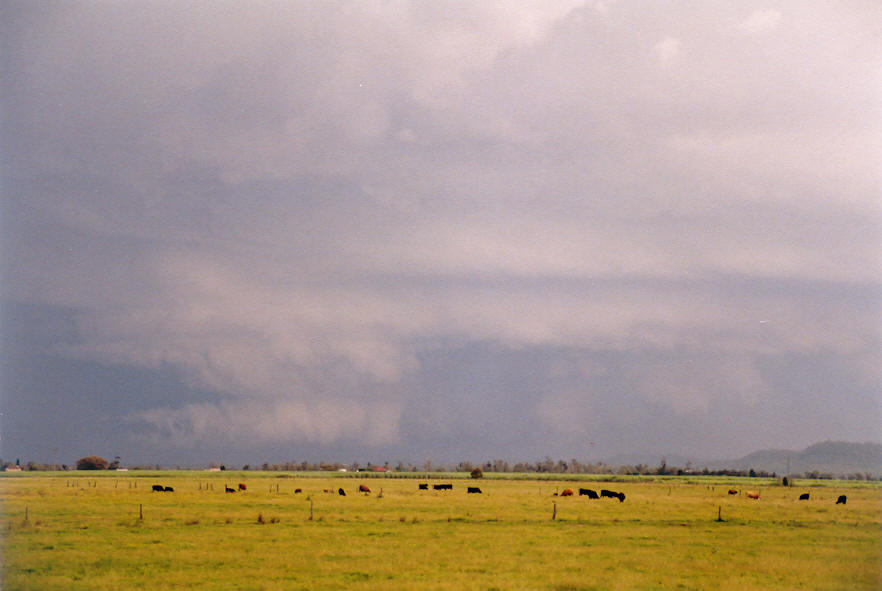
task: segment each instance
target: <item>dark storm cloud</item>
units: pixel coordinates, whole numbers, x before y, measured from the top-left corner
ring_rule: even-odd
[[[251,446],[306,445],[312,450],[372,449],[415,455],[461,452],[577,455],[586,437],[629,452],[664,446],[675,452],[746,452],[763,445],[803,445],[821,438],[878,438],[879,400],[879,57],[871,24],[880,13],[874,6],[785,3],[756,7],[684,3],[651,9],[625,2],[483,5],[387,3],[264,3],[246,6],[149,2],[124,5],[8,4],[3,17],[3,295],[8,309],[64,310],[68,324],[45,347],[58,372],[80,375],[100,364],[130,373],[140,403],[107,412],[173,446],[232,449],[247,435]],[[172,401],[141,388],[148,372],[166,377],[182,394]],[[5,399],[46,393],[36,380],[20,378],[13,389],[5,378]],[[830,398],[856,412],[830,420]],[[806,391],[806,375],[816,375],[826,394]]]

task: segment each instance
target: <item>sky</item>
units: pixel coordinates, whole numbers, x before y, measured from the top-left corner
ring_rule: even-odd
[[[395,462],[569,459],[592,461],[625,453],[731,459],[764,448],[799,449],[821,440],[882,442],[882,5],[869,1],[650,2],[561,0],[486,2],[333,1],[221,3],[204,1],[66,2],[13,0],[0,6],[0,329],[0,457],[71,463],[89,453],[139,464],[259,463],[288,461]]]

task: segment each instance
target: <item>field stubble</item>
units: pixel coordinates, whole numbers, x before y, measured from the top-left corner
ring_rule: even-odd
[[[416,479],[274,478],[271,473],[209,474],[178,472],[137,476],[89,478],[64,474],[0,478],[4,590],[211,589],[392,589],[487,590],[491,589],[604,590],[627,589],[770,589],[829,590],[882,588],[882,489],[877,485],[786,488],[733,479],[729,482],[633,481],[612,483],[485,479],[479,482],[483,495],[466,495],[467,482],[453,480],[453,491],[418,491]],[[626,501],[552,496],[554,492],[581,486],[625,491]],[[761,492],[759,501],[726,493],[730,487]],[[224,484],[247,483],[246,492],[224,493]],[[175,493],[151,493],[153,482],[174,487]],[[839,494],[848,494],[848,505],[834,505]],[[356,492],[361,482],[372,488],[370,495]],[[803,490],[811,493],[810,501],[796,501]],[[342,488],[346,497],[321,491]]]

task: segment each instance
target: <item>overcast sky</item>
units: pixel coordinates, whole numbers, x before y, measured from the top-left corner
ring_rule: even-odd
[[[770,447],[798,449],[820,440],[882,441],[882,198],[882,8],[876,1],[646,2],[617,1],[463,2],[3,2],[2,6],[0,177],[2,184],[2,458],[71,461],[90,453],[141,463],[259,462],[293,460],[394,461],[572,458],[591,460],[627,452],[727,458]]]

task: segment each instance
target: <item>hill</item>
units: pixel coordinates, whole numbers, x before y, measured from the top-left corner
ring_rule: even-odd
[[[754,452],[739,459],[713,463],[736,469],[750,469],[772,471],[782,474],[787,473],[788,459],[791,474],[815,473],[839,476],[846,476],[859,473],[879,476],[882,472],[882,444],[870,443],[857,443],[826,441],[814,444],[800,451],[782,450],[763,450]]]
[[[705,467],[712,470],[750,470],[772,472],[782,475],[786,474],[789,460],[790,474],[797,475],[814,472],[819,475],[846,476],[857,474],[869,474],[877,478],[882,476],[882,444],[874,443],[858,443],[826,441],[814,444],[800,451],[778,449],[758,450],[738,459],[717,460],[705,459],[669,454],[664,456],[669,467],[685,467],[688,463],[694,469],[701,469]],[[650,466],[658,466],[663,455],[622,455],[603,460],[607,464],[612,466],[644,464]]]

